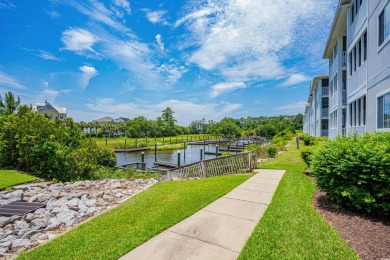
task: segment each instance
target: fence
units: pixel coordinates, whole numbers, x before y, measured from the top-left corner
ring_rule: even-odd
[[[206,160],[191,164],[183,166],[167,172],[167,176],[168,180],[175,178],[184,179],[188,178],[193,177],[205,178],[210,177],[250,171],[256,168],[257,164],[257,160],[256,155],[250,152],[246,152],[235,155],[227,156]]]

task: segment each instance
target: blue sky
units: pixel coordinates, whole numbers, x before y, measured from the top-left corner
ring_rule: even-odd
[[[23,102],[33,104],[47,100],[54,104],[68,108],[68,115],[78,121],[90,121],[106,115],[114,117],[122,116],[132,118],[141,115],[154,120],[166,106],[172,107],[179,124],[187,125],[194,119],[219,120],[226,116],[237,118],[251,116],[303,113],[312,76],[327,72],[328,66],[322,55],[335,9],[338,0],[210,0],[206,1],[178,0],[171,1],[121,0],[104,1],[100,0],[50,0],[22,1],[0,0],[0,94],[11,91],[20,96]]]

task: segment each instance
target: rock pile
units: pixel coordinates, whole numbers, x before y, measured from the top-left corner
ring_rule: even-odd
[[[147,188],[158,181],[152,179],[146,180],[138,179],[134,180],[118,179],[113,180],[91,181],[81,181],[73,183],[45,184],[37,184],[25,185],[10,191],[4,191],[0,192],[0,205],[4,205],[16,201],[22,201],[42,203],[46,204],[46,208],[41,208],[32,213],[29,213],[23,216],[14,216],[8,217],[0,216],[0,258],[16,256],[19,249],[27,249],[38,245],[48,240],[73,227],[79,223],[115,205],[120,203],[125,199]]]

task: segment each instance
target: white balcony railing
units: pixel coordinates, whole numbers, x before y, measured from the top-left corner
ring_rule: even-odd
[[[328,96],[329,94],[329,87],[322,87],[322,96]]]
[[[343,51],[342,56],[342,66],[345,67],[347,66],[347,52],[345,51]]]
[[[329,109],[327,108],[322,108],[321,116],[324,117],[328,117],[329,115]]]
[[[342,104],[345,105],[346,105],[347,101],[347,99],[346,90],[343,90],[342,93]]]

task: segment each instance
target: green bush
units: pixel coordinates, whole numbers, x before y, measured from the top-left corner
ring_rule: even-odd
[[[48,179],[55,179],[61,181],[70,181],[82,179],[88,179],[90,174],[95,171],[100,167],[114,167],[116,164],[116,157],[112,150],[108,150],[97,146],[95,142],[83,139],[83,135],[77,125],[70,119],[63,121],[50,119],[28,110],[20,114],[0,115],[0,168],[15,168],[29,172],[41,178]]]
[[[343,137],[338,139],[323,143],[318,151],[313,155],[312,166],[319,188],[327,193],[327,195],[332,201],[340,204],[348,208],[358,211],[384,215],[389,216],[390,211],[390,133],[384,133],[364,134],[362,137],[356,136]]]
[[[312,136],[308,134],[304,134],[300,135],[300,140],[302,140],[306,146],[309,146],[314,144],[315,138]]]
[[[232,155],[231,154],[229,151],[226,151],[222,152],[221,156],[223,157],[228,156]]]
[[[245,147],[245,151],[250,151],[255,153],[258,158],[263,158],[261,159],[268,158],[268,153],[265,147],[266,146],[263,146],[255,144],[252,144]]]
[[[308,166],[309,168],[311,165],[312,157],[314,153],[317,149],[319,147],[313,146],[304,146],[306,147],[302,147],[300,150],[301,157]]]
[[[275,146],[269,145],[271,146],[267,146],[266,149],[267,152],[269,157],[271,158],[275,157],[277,150]]]

